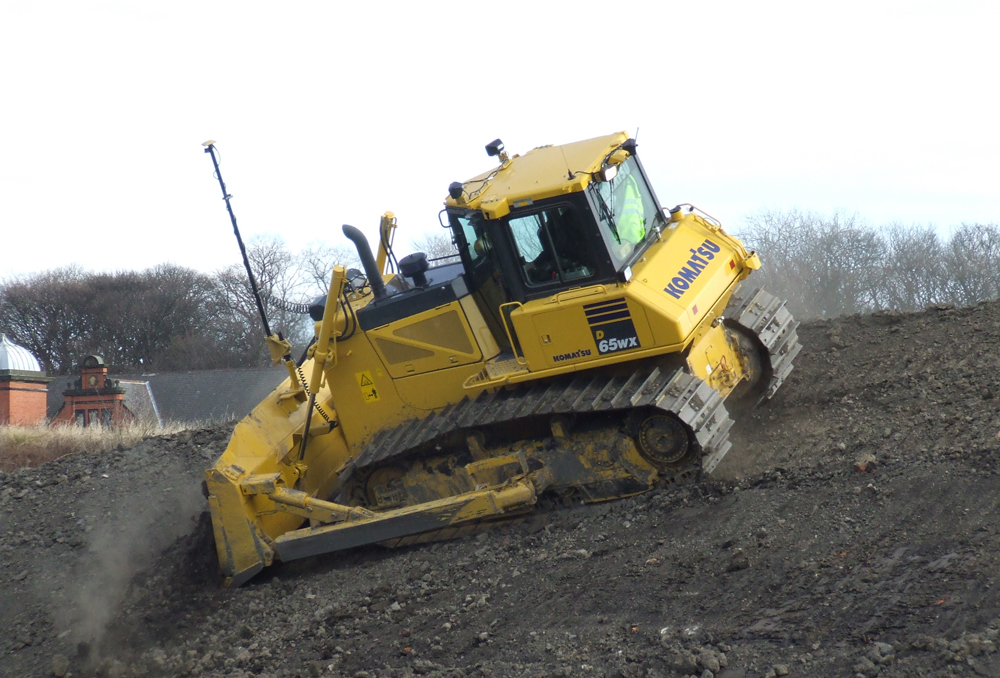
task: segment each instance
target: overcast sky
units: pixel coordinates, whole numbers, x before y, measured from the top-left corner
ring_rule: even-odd
[[[748,214],[767,208],[856,212],[872,223],[936,224],[943,232],[963,222],[1000,222],[1000,152],[996,44],[1000,2],[543,2],[213,2],[79,2],[4,0],[0,4],[0,248],[0,278],[75,263],[94,270],[138,269],[168,261],[208,272],[240,260],[227,215],[201,142],[214,138],[223,156],[222,169],[244,237],[278,233],[294,250],[313,240],[342,244],[341,223],[357,225],[373,240],[380,213],[395,211],[404,237],[434,230],[448,184],[494,166],[483,146],[498,136],[512,153],[637,128],[640,152],[662,204],[694,203],[735,231]]]

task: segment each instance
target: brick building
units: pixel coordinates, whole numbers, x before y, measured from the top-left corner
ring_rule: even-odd
[[[44,419],[46,414],[47,383],[53,380],[48,378],[35,357],[25,348],[11,342],[4,334],[0,334],[0,424],[33,425]]]
[[[36,358],[25,348],[13,343],[0,333],[0,424],[36,425],[47,420],[50,424],[95,425],[110,425],[135,421],[156,426],[169,422],[202,423],[237,420],[245,416],[288,376],[285,366],[109,376],[102,356],[88,355],[79,364],[79,376],[47,377]]]
[[[101,356],[90,355],[83,360],[80,370],[80,377],[63,392],[64,404],[52,420],[52,424],[73,424],[84,427],[97,425],[108,426],[132,422],[133,414],[125,405],[125,397],[126,389],[116,380],[108,378],[106,364]]]
[[[116,374],[109,378],[105,373],[106,383],[123,392],[123,405],[137,421],[150,424],[183,423],[206,423],[242,419],[288,376],[284,365],[276,367],[225,369],[168,373]],[[79,410],[100,409],[81,404],[80,391],[92,374],[88,373],[75,380],[62,377],[50,385],[48,396],[48,414],[50,421],[75,422]],[[84,414],[84,421],[88,420],[90,414]]]

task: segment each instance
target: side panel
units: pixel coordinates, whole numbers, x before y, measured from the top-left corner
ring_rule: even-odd
[[[473,296],[469,295],[462,297],[459,301],[474,335],[483,358],[488,360],[494,357],[502,351],[496,338]],[[499,305],[497,305],[497,314],[499,317]]]
[[[431,372],[399,379],[394,382],[400,399],[416,410],[427,411],[438,409],[461,401],[464,397],[475,398],[480,391],[463,389],[463,383],[470,377],[481,371],[484,363],[480,362],[475,364]]]
[[[326,370],[326,378],[340,417],[341,428],[354,455],[379,431],[425,413],[413,411],[399,396],[391,376],[370,344],[367,335],[359,333],[349,341],[337,344],[338,364]],[[311,360],[303,369],[311,369]]]
[[[463,389],[463,382],[482,369],[485,357],[492,358],[500,353],[500,348],[472,295],[465,295],[456,301],[367,332],[381,365],[372,374],[373,382],[387,376],[392,378],[381,388],[392,388],[401,402],[412,408],[402,420],[412,416],[414,411],[427,412],[444,407],[476,394]],[[360,420],[369,419],[369,409],[357,403],[355,412]],[[367,429],[362,435],[371,437]]]
[[[530,370],[535,371],[574,363],[591,361],[597,358],[653,347],[655,343],[643,308],[625,295],[624,289],[612,287],[600,286],[580,290],[569,299],[553,303],[546,301],[529,302],[512,318]]]
[[[370,341],[390,376],[398,378],[479,362],[482,358],[477,338],[473,333],[460,302],[455,301],[439,307],[416,314],[367,332]]]
[[[657,345],[673,345],[688,341],[693,330],[733,284],[736,279],[746,275],[745,253],[738,244],[718,229],[709,229],[695,216],[687,215],[663,234],[661,241],[653,245],[633,268],[633,278],[628,291],[647,309],[651,329]]]

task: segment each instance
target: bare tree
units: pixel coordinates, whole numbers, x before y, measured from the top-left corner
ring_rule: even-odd
[[[308,244],[300,254],[300,264],[304,278],[309,281],[308,291],[315,295],[321,295],[326,293],[330,284],[333,267],[338,264],[342,265],[346,268],[360,268],[360,263],[356,250],[348,245],[338,245],[334,246],[320,242],[314,242]]]
[[[414,251],[424,252],[429,260],[433,260],[449,258],[453,257],[457,258],[459,253],[453,241],[450,231],[441,231],[436,232],[424,233],[416,237],[411,240]]]
[[[882,274],[881,265],[885,257],[885,245],[875,231],[860,221],[857,216],[836,214],[825,219],[813,214],[796,211],[772,212],[752,214],[739,234],[751,249],[758,250],[765,265],[760,280],[779,295],[785,297],[795,313],[802,317],[817,315],[836,315],[874,310],[878,304],[878,290]]]
[[[906,227],[899,224],[891,224],[881,229],[886,245],[886,260],[883,267],[883,280],[879,290],[878,307],[905,310],[916,310],[946,300],[947,274],[945,263],[945,247],[935,229],[930,226],[918,226]]]
[[[1000,295],[1000,230],[996,225],[963,224],[952,236],[948,244],[943,260],[948,276],[947,289],[950,302],[962,305],[971,305],[981,300],[995,298]]]
[[[249,262],[265,306],[271,331],[280,333],[295,345],[306,344],[312,335],[311,322],[306,316],[291,310],[291,305],[304,302],[310,282],[296,265],[296,259],[281,239],[275,236],[263,236],[249,239],[246,248]],[[270,358],[264,339],[264,330],[246,271],[242,264],[233,264],[215,273],[215,278],[226,318],[222,323],[227,329],[228,340],[234,344],[243,365],[267,365]]]
[[[141,272],[122,271],[111,274],[90,274],[87,282],[88,298],[86,304],[91,321],[90,342],[102,352],[108,364],[119,370],[132,369],[161,369],[165,356],[174,339],[204,331],[212,323],[208,308],[214,289],[209,277],[191,270],[171,265],[160,265]]]
[[[9,334],[12,340],[24,346],[36,356],[44,370],[51,374],[66,374],[81,351],[89,329],[80,310],[85,298],[85,274],[81,268],[72,266],[28,276],[18,277],[5,282],[0,293],[0,329]]]
[[[212,319],[209,312],[214,287],[209,277],[188,269],[165,265],[139,272],[85,273],[77,268],[60,269],[9,281],[0,286],[0,327],[37,356],[45,369],[52,374],[67,374],[85,354],[101,354],[114,370],[159,369],[171,344],[188,335],[211,334]]]

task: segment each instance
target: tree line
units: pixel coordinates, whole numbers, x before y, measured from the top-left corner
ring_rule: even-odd
[[[244,268],[241,262],[207,274],[168,263],[141,271],[91,272],[72,266],[0,281],[0,330],[33,353],[50,376],[73,373],[84,355],[101,354],[112,372],[126,373],[262,366],[270,363],[261,323]],[[356,254],[346,248],[313,245],[294,254],[279,237],[263,237],[247,242],[247,253],[265,303],[272,331],[279,331],[295,345],[303,349],[313,334],[312,322],[307,315],[292,312],[284,301],[304,303],[325,292],[334,263],[354,261]]]
[[[918,310],[934,304],[969,305],[1000,297],[1000,226],[993,224],[962,224],[945,237],[933,226],[891,224],[877,228],[855,215],[835,214],[829,217],[794,210],[762,212],[751,216],[735,233],[749,249],[758,251],[763,265],[753,278],[786,301],[797,318],[826,317],[883,310]]]
[[[51,376],[72,373],[83,355],[102,354],[111,371],[121,373],[264,366],[270,363],[258,312],[241,262],[207,274],[167,263],[144,270],[95,273],[73,266],[0,281],[0,330],[32,352]],[[853,215],[822,216],[793,210],[760,212],[747,218],[735,234],[760,255],[763,265],[752,279],[786,300],[796,318],[827,317],[887,309],[916,310],[934,304],[970,305],[1000,296],[1000,225],[963,224],[944,237],[933,226],[874,226]],[[352,248],[315,244],[293,253],[279,237],[251,238],[246,249],[266,305],[272,331],[279,331],[299,349],[304,349],[313,335],[313,322],[284,302],[303,303],[325,293],[334,263],[357,267],[357,255]],[[411,248],[437,258],[456,252],[446,232],[417,237]]]

